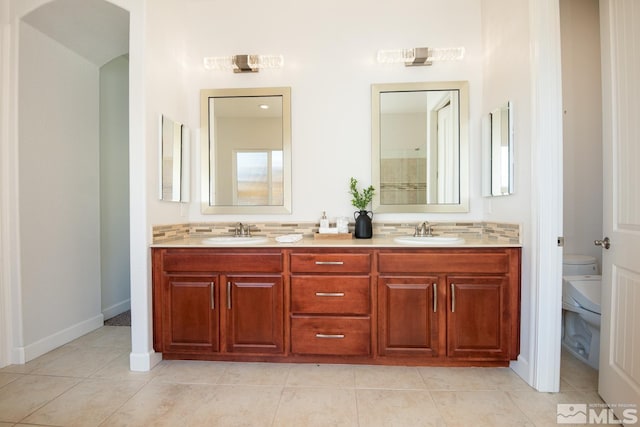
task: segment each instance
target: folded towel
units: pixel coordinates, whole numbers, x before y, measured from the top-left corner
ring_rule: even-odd
[[[276,241],[282,243],[291,243],[296,242],[302,240],[303,236],[302,234],[290,234],[286,235],[282,235],[275,238]]]
[[[319,230],[319,234],[338,234],[338,229],[335,227],[332,228],[328,227],[320,227]]]

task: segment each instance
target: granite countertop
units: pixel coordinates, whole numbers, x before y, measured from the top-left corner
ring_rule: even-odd
[[[296,242],[279,243],[274,237],[266,237],[267,242],[243,243],[239,244],[230,242],[207,243],[206,240],[212,237],[228,237],[226,236],[194,236],[186,238],[173,240],[152,244],[151,247],[158,248],[274,248],[322,248],[326,247],[349,248],[437,248],[466,248],[489,247],[519,247],[523,245],[490,239],[465,238],[464,243],[441,243],[415,244],[399,243],[393,240],[395,236],[375,237],[368,239],[332,239],[328,238],[316,239],[312,237],[305,237]],[[266,236],[253,236],[257,238]]]

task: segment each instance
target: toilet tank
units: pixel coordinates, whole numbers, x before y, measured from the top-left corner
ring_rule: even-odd
[[[595,275],[599,274],[599,270],[598,263],[595,257],[584,255],[576,255],[571,254],[563,256],[563,276],[591,275]]]

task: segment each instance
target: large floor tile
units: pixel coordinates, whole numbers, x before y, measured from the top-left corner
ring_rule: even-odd
[[[124,326],[104,326],[83,336],[67,344],[76,347],[102,347],[117,348],[125,350],[131,350],[131,328]]]
[[[151,370],[146,372],[130,371],[130,357],[129,353],[124,353],[107,363],[106,365],[89,376],[92,378],[97,378],[117,380],[127,380],[148,381],[155,377],[160,369],[158,365]]]
[[[371,389],[375,388],[388,389],[425,389],[426,386],[416,367],[390,366],[373,366],[365,365],[363,366],[357,366],[354,368],[356,384],[356,388],[362,388]]]
[[[26,418],[21,422],[43,425],[50,425],[76,427],[86,427],[97,426],[141,389],[145,382],[131,381],[116,381],[96,379],[91,379],[83,381],[50,402]]]
[[[505,391],[432,391],[431,395],[443,419],[448,427],[466,427],[470,426],[479,427],[509,427],[522,426],[533,427],[534,425],[527,417],[508,397]]]
[[[527,417],[535,423],[536,427],[558,426],[557,419],[558,404],[602,404],[602,400],[595,392],[585,391],[569,390],[569,391],[557,393],[543,393],[535,391],[511,391],[507,392],[509,397],[519,409],[523,411]],[[563,426],[568,424],[562,424]]]
[[[497,371],[493,368],[465,367],[420,367],[418,369],[426,385],[429,390],[469,391],[474,390],[498,390],[498,383],[493,379],[493,374],[501,371]],[[509,374],[501,373],[497,375],[507,375]]]
[[[208,389],[190,384],[173,384],[160,382],[156,383],[150,382],[105,421],[100,425],[104,427],[109,426],[145,427],[150,426],[156,427],[161,426],[187,426],[186,422],[193,413],[208,400]]]
[[[63,358],[75,352],[78,349],[71,347],[61,346],[24,364],[14,364],[0,369],[0,372],[5,373],[17,373],[28,374],[32,373],[43,366],[47,365],[55,360]]]
[[[78,379],[73,378],[51,377],[47,376],[25,375],[0,389],[0,421],[7,422],[18,422],[53,399],[57,397],[78,383]]]
[[[439,413],[428,391],[414,390],[377,390],[357,389],[358,418],[360,426],[374,427],[381,426],[405,426],[418,427],[435,426],[442,427],[446,425]]]
[[[592,368],[588,365],[577,359],[567,354],[563,351],[563,356],[561,359],[561,367],[560,372],[561,380],[567,383],[572,388],[578,390],[597,390],[598,384],[598,371]]]
[[[16,380],[22,376],[19,374],[10,373],[6,373],[0,372],[0,388]]]
[[[294,387],[284,388],[273,426],[281,427],[324,427],[328,426],[341,427],[353,427],[358,425],[355,389],[315,388],[307,388]]]
[[[246,385],[277,385],[282,386],[286,384],[289,371],[291,368],[291,364],[269,363],[234,363],[229,365],[219,380],[219,384]]]
[[[146,427],[151,426],[176,426],[187,427],[214,426],[218,427],[233,426],[271,426],[280,398],[282,388],[265,386],[223,386],[203,384],[175,384],[159,382],[151,382],[146,385],[131,399],[102,424],[101,427],[114,426]]]
[[[217,384],[229,365],[231,364],[223,362],[199,361],[187,361],[174,360],[170,361],[162,361],[156,368],[153,381],[159,381],[177,383],[190,383],[213,384]]]
[[[201,426],[232,427],[242,426],[251,427],[268,427],[272,425],[282,394],[282,387],[274,386],[230,386],[218,386],[211,388],[206,401],[190,416],[185,425],[197,427]]]
[[[68,354],[44,364],[33,371],[32,374],[63,376],[84,377],[88,377],[104,367],[109,363],[124,354],[128,354],[128,351],[120,349],[89,347],[78,347]]]
[[[350,365],[314,364],[300,364],[291,366],[286,385],[294,387],[324,387],[351,388],[355,388],[355,376],[354,367]]]

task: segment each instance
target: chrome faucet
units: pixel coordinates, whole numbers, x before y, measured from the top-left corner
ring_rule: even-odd
[[[234,236],[237,237],[241,237],[245,236],[247,237],[251,237],[250,225],[244,225],[240,222],[238,222],[235,226],[234,232]]]
[[[431,224],[427,221],[425,221],[415,226],[417,227],[415,227],[414,237],[431,237],[433,236],[432,232],[432,228]]]

